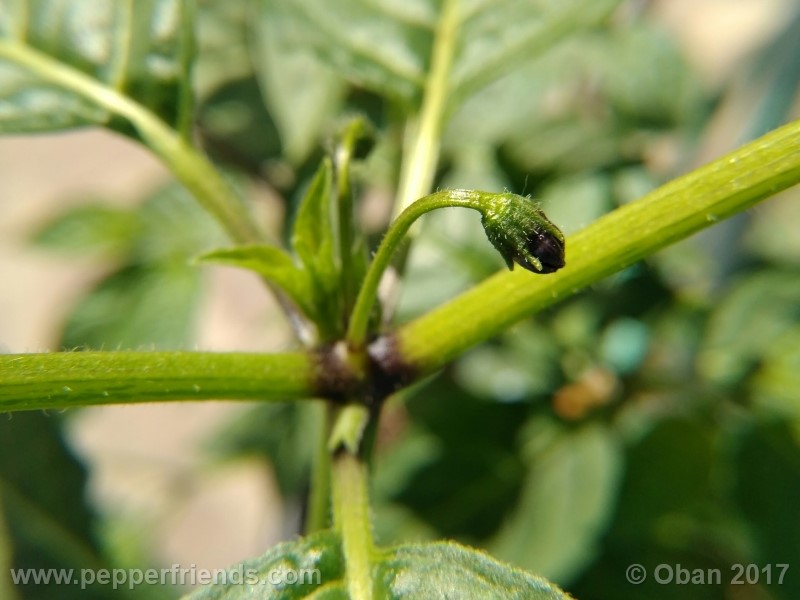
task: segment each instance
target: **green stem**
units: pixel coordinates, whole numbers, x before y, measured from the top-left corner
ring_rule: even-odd
[[[70,352],[62,353],[0,355],[0,412],[20,410],[60,409],[80,406],[134,402],[215,399],[263,400],[280,401],[313,397],[316,393],[317,365],[310,355],[302,353],[266,354],[192,352]]]
[[[396,208],[396,215],[410,206],[416,199],[428,194],[432,186],[440,150],[440,139],[445,117],[445,111],[449,89],[450,73],[456,46],[458,23],[458,0],[443,0],[440,18],[435,31],[430,70],[425,86],[425,90],[418,122],[412,129],[412,138],[407,147],[409,151],[404,155]]]
[[[342,538],[342,544],[346,565],[348,594],[351,600],[372,600],[371,558],[373,553],[373,544],[369,512],[367,476],[365,463],[347,450],[343,450],[334,458],[333,479],[334,523]]]
[[[800,121],[796,121],[766,135],[711,163],[656,189],[639,200],[616,209],[566,240],[566,266],[556,273],[539,278],[532,278],[520,271],[498,274],[469,291],[400,328],[395,335],[396,349],[403,362],[416,367],[421,374],[429,373],[441,367],[471,347],[495,335],[514,323],[602,278],[634,263],[664,247],[711,225],[791,186],[800,181]]]
[[[80,95],[107,110],[128,120],[135,126],[142,138],[205,208],[219,220],[234,240],[243,243],[259,242],[261,236],[237,195],[220,175],[209,161],[163,121],[151,112],[119,91],[107,86],[88,75],[30,47],[14,41],[0,41],[0,57],[8,59],[24,67],[45,81]]]
[[[331,403],[325,402],[313,406],[315,446],[314,450],[308,506],[304,528],[305,535],[328,528],[329,523],[331,484],[331,461],[328,449],[328,439],[333,408]]]
[[[468,190],[444,190],[427,196],[413,203],[396,218],[385,235],[366,274],[358,295],[350,320],[346,338],[349,346],[354,349],[361,348],[365,341],[371,312],[377,297],[377,293],[381,278],[389,264],[394,253],[400,246],[401,242],[413,223],[424,214],[436,209],[448,207],[462,207],[471,208],[483,212],[486,201],[498,195],[484,192]]]

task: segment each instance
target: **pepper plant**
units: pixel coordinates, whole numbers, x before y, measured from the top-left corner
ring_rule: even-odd
[[[104,126],[142,144],[156,155],[229,238],[194,257],[193,270],[211,262],[252,270],[277,297],[297,337],[296,350],[272,354],[170,350],[102,350],[103,341],[68,328],[64,352],[0,355],[0,411],[39,411],[124,403],[216,399],[311,403],[315,425],[299,432],[313,455],[303,536],[246,563],[263,575],[277,568],[319,568],[322,584],[253,587],[221,584],[197,590],[190,598],[567,598],[555,584],[455,542],[440,541],[383,546],[376,543],[370,504],[371,461],[380,416],[389,399],[434,375],[473,348],[531,316],[705,228],[711,227],[800,181],[800,122],[790,123],[601,216],[566,237],[533,199],[501,189],[470,189],[469,181],[444,185],[439,173],[449,161],[467,160],[454,140],[468,146],[471,133],[459,130],[465,115],[497,100],[491,86],[544,86],[543,60],[569,65],[570,52],[602,47],[602,32],[619,31],[619,0],[571,0],[561,3],[430,1],[396,4],[347,0],[332,7],[318,0],[269,0],[221,3],[180,0],[1,0],[0,5],[0,132],[32,133],[88,126]],[[446,302],[400,323],[392,315],[393,290],[378,294],[388,268],[402,273],[410,261],[421,215],[441,208],[451,215],[465,207],[481,214],[483,251],[493,245],[508,266]],[[243,177],[262,177],[286,196],[294,214],[284,243],[268,236],[241,193]],[[243,140],[215,131],[227,108],[220,91],[239,79],[261,84],[250,125],[263,138]],[[377,241],[363,231],[356,216],[360,195],[382,170],[391,187],[393,218]],[[101,212],[97,231],[110,243],[135,237],[112,213]],[[215,230],[199,216],[161,222],[171,236],[196,227],[201,234]],[[259,163],[260,155],[279,155],[294,173],[290,183]],[[544,148],[559,135],[542,130]],[[152,201],[154,207],[172,202],[167,194]],[[58,236],[58,225],[42,235]]]

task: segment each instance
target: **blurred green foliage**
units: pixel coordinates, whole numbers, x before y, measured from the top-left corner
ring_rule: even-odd
[[[380,544],[449,538],[488,549],[493,555],[551,579],[581,599],[744,598],[786,600],[800,597],[800,341],[800,205],[796,189],[616,275],[545,312],[520,323],[390,403],[384,415],[374,468],[376,530]],[[437,185],[509,190],[532,194],[566,233],[571,233],[692,164],[720,107],[745,93],[736,79],[710,90],[692,71],[669,36],[644,12],[621,10],[610,23],[581,27],[544,50],[515,56],[495,77],[471,70],[467,52],[454,72],[455,91],[464,94],[446,129]],[[199,133],[210,154],[235,173],[269,183],[287,200],[285,238],[338,115],[356,112],[368,115],[379,133],[376,150],[355,170],[360,191],[384,192],[396,183],[403,114],[420,98],[436,4],[422,0],[392,7],[349,1],[339,10],[319,13],[319,2],[214,2],[198,2],[196,82]],[[35,241],[58,251],[92,252],[115,265],[67,315],[62,339],[65,348],[191,348],[192,313],[202,290],[202,273],[187,263],[222,240],[219,230],[178,190],[169,186],[127,213],[98,204],[77,209],[45,227]],[[82,555],[62,551],[51,540],[74,533],[91,565],[100,551],[91,511],[80,502],[84,475],[57,435],[60,419],[21,414],[2,426],[2,507],[15,565],[69,565]],[[470,211],[445,211],[428,218],[407,265],[396,319],[407,320],[486,277],[502,266]],[[296,503],[305,501],[311,453],[307,407],[293,405],[255,406],[246,417],[224,426],[208,448],[212,458],[253,454],[273,463],[281,492]],[[745,122],[729,123],[743,139],[786,120],[800,80],[800,12],[793,6],[782,31],[741,69],[741,77],[758,72],[758,103]],[[658,564],[721,570],[723,581],[731,581],[733,564],[791,564],[782,585],[659,586],[650,576],[640,587],[625,581],[625,568],[636,562],[651,572]],[[39,514],[39,540],[18,526],[20,509]],[[20,481],[11,455],[36,458]],[[666,165],[653,157],[666,145],[679,157]],[[356,51],[358,39],[375,48],[372,57]],[[57,506],[45,505],[46,494],[60,494]],[[47,521],[58,520],[66,531],[49,531]],[[19,598],[54,597],[34,594],[20,588]]]

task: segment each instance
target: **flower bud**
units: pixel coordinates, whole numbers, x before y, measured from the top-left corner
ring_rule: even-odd
[[[512,193],[506,193],[495,196],[492,203],[482,211],[482,222],[488,238],[505,260],[511,271],[515,263],[532,272],[542,274],[553,273],[564,266],[564,252],[565,242],[563,234],[544,214],[532,200]]]

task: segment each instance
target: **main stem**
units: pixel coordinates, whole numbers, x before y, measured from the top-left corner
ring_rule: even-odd
[[[157,401],[218,399],[267,400],[309,399],[317,394],[318,366],[309,353],[264,354],[254,353],[104,351],[100,352],[67,352],[34,354],[0,355],[0,411],[59,409],[89,405]]]
[[[381,278],[389,264],[393,255],[400,245],[404,237],[414,222],[424,214],[436,209],[448,207],[462,207],[474,209],[482,212],[484,208],[484,201],[493,194],[470,190],[444,190],[427,196],[413,203],[396,218],[385,235],[368,270],[356,300],[349,324],[346,339],[350,348],[359,349],[365,344],[371,311],[377,297],[377,293]]]

